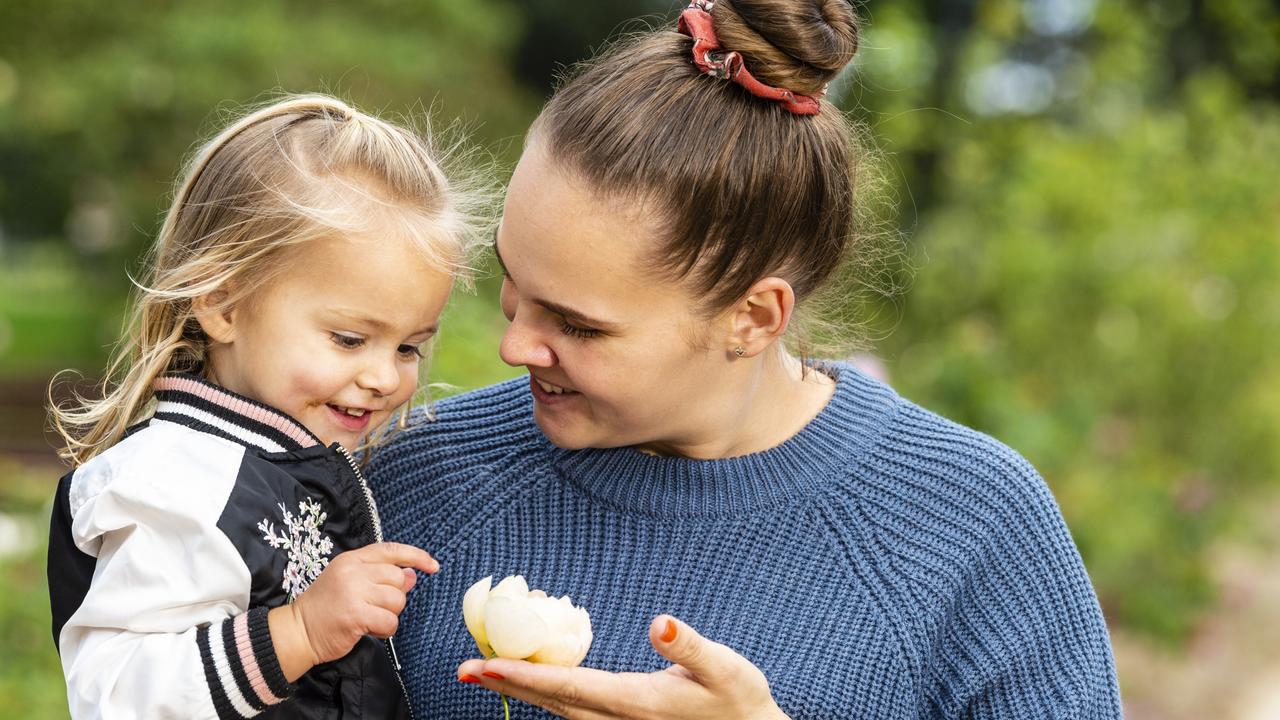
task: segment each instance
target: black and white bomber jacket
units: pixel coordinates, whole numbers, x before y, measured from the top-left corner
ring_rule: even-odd
[[[64,670],[71,714],[76,718],[402,718],[412,716],[390,642],[365,636],[345,658],[317,666],[290,685],[280,670],[268,628],[267,611],[295,599],[338,553],[382,540],[374,499],[350,454],[336,444],[328,447],[291,417],[193,376],[183,375],[158,379],[156,413],[115,445],[60,479],[51,522],[48,568],[54,638]]]

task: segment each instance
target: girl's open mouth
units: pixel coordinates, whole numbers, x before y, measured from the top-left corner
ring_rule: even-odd
[[[359,431],[364,429],[369,423],[373,411],[360,408],[352,408],[328,404],[327,407],[330,411],[331,415],[340,426],[352,431]]]

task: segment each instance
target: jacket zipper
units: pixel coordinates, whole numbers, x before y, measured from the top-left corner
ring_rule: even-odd
[[[340,444],[335,443],[334,447],[344,457],[357,480],[363,493],[366,502],[366,506],[372,521],[376,543],[383,543],[383,532],[377,507],[371,491],[353,456]],[[392,662],[411,720],[415,717],[411,700],[403,679],[400,674],[401,666],[394,645],[394,638],[387,638],[384,645]]]
[[[335,444],[336,449],[346,460],[358,482],[365,498],[367,509],[371,517],[374,528],[375,542],[379,543],[383,542],[383,535],[380,518],[373,496],[364,477],[352,455],[341,444]]]

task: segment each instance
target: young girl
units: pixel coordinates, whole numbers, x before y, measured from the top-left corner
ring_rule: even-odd
[[[132,327],[104,381],[103,397],[51,410],[55,425],[67,443],[62,455],[78,467],[59,483],[52,521],[48,567],[53,623],[74,717],[328,717],[402,717],[410,714],[391,641],[401,612],[418,570],[433,574],[439,566],[424,550],[383,541],[378,511],[351,452],[389,423],[414,394],[422,358],[457,273],[466,267],[471,246],[469,195],[450,184],[426,140],[327,96],[301,96],[283,100],[240,119],[201,150],[184,177],[156,243],[148,277],[133,308]]]

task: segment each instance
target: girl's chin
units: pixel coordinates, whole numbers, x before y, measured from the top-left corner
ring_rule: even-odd
[[[325,446],[330,446],[336,443],[340,445],[345,449],[353,451],[366,441],[367,433],[349,431],[336,427],[331,424],[325,424],[322,428],[307,427]]]

